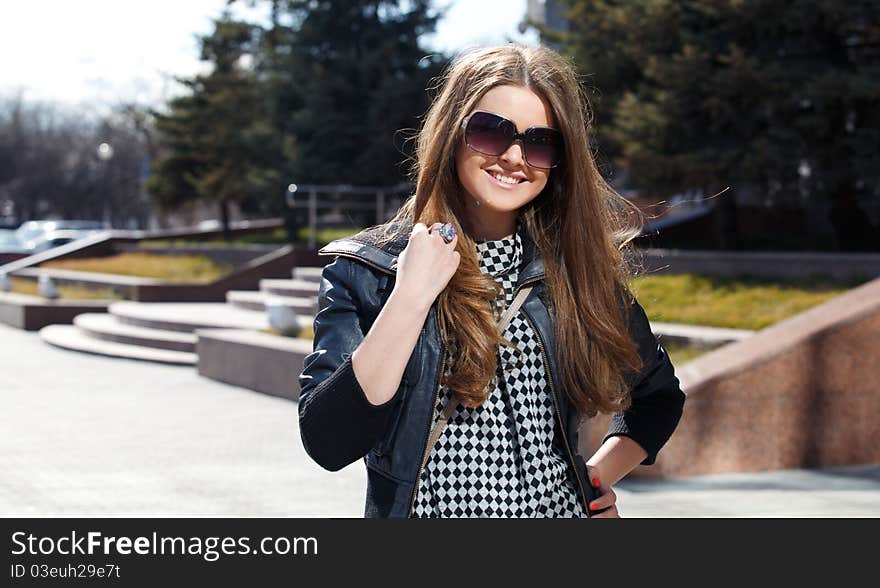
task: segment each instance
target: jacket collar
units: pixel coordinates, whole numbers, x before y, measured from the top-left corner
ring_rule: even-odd
[[[384,234],[383,229],[386,225],[370,228],[354,235],[330,242],[318,251],[318,255],[340,255],[358,259],[379,270],[392,275],[396,274],[398,256],[406,246],[411,225],[401,223],[390,226],[393,239],[380,243],[379,238]],[[523,249],[518,284],[530,280],[544,278],[543,261],[537,248],[525,229],[521,233]]]

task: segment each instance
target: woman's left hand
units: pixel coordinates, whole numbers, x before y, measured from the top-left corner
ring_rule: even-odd
[[[596,491],[598,498],[594,499],[589,505],[591,512],[597,510],[608,509],[596,514],[591,514],[591,518],[621,518],[616,506],[616,494],[611,487],[604,485],[599,478],[594,468],[588,465],[587,470],[589,481]]]

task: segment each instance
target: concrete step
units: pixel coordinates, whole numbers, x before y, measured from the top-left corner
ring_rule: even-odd
[[[299,314],[313,316],[317,313],[317,298],[282,296],[274,295],[259,291],[233,291],[227,292],[226,296],[227,302],[234,307],[258,311],[265,311],[266,307],[266,301],[270,299],[275,303],[289,307]]]
[[[121,322],[113,315],[106,313],[85,313],[75,317],[73,324],[79,328],[84,334],[97,339],[147,347],[194,353],[197,338],[194,334],[143,327]]]
[[[294,297],[315,298],[317,297],[320,285],[319,281],[314,281],[299,279],[288,280],[282,279],[262,279],[260,282],[260,291],[280,296]]]
[[[293,268],[292,273],[292,277],[295,279],[310,281],[319,283],[321,280],[321,275],[324,267],[315,267],[303,266]]]
[[[120,322],[150,328],[184,332],[192,332],[200,328],[236,328],[256,330],[268,328],[266,313],[238,308],[222,302],[214,303],[143,303],[126,301],[112,304],[108,309]]]
[[[181,365],[196,365],[197,355],[193,353],[140,346],[94,338],[84,332],[74,325],[50,325],[40,330],[39,334],[42,339],[53,346],[76,351],[112,357]]]
[[[661,342],[674,342],[679,344],[710,348],[745,339],[753,335],[757,331],[739,329],[714,327],[650,321],[652,332],[659,337]]]
[[[287,337],[252,331],[213,329],[198,332],[198,346],[199,350],[198,373],[203,376],[272,395],[298,400],[300,390],[298,377],[302,370],[304,358],[313,351],[313,340]]]
[[[120,286],[159,285],[165,283],[160,279],[126,275],[74,270],[67,270],[55,268],[32,267],[16,271],[14,275],[18,277],[38,278],[42,275],[46,275],[58,282],[84,283],[97,285]]]
[[[226,300],[231,307],[261,312],[265,311],[265,293],[258,291],[245,291],[231,290],[226,293]]]

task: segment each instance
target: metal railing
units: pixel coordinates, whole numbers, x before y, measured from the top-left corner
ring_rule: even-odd
[[[286,205],[291,209],[308,209],[308,225],[310,229],[308,240],[309,249],[317,246],[317,233],[319,221],[319,209],[330,209],[341,215],[342,211],[363,210],[375,210],[375,224],[381,224],[390,218],[391,213],[395,212],[407,197],[412,193],[414,186],[409,183],[400,183],[395,185],[385,186],[356,186],[345,184],[328,185],[310,184],[290,184],[286,193]],[[372,199],[363,197],[373,195]]]

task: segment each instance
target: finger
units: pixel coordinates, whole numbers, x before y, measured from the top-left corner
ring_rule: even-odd
[[[589,480],[591,484],[594,488],[598,488],[602,485],[596,468],[590,465],[586,465],[586,468]]]
[[[459,233],[454,224],[450,224],[452,229],[453,234],[453,238],[446,244],[450,246],[450,248],[454,250],[456,247]]]
[[[422,233],[427,233],[428,229],[424,223],[419,222],[414,225],[411,231],[407,235],[410,239],[417,234]]]
[[[590,518],[620,518],[619,512],[617,510],[616,506],[612,506],[612,507],[601,513],[595,514]]]
[[[613,491],[609,486],[603,484],[600,479],[595,475],[591,475],[590,480],[591,486],[595,489],[597,497]]]
[[[438,222],[433,224],[429,230],[429,234],[439,236],[443,244],[450,245],[453,250],[457,242],[458,231],[455,229],[455,225],[451,223],[442,223]],[[451,229],[453,236],[451,240],[447,242],[445,232],[441,230],[448,225]]]
[[[614,505],[616,502],[616,494],[611,490],[603,490],[598,498],[595,499],[589,503],[589,508],[592,510],[599,510]]]

